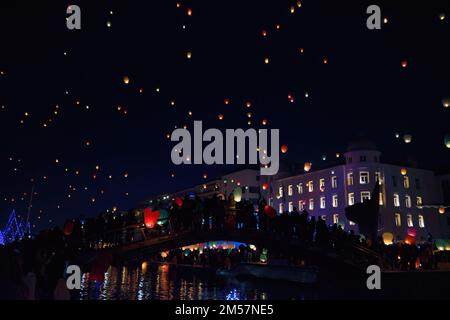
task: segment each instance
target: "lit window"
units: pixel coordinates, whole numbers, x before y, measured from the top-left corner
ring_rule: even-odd
[[[321,197],[320,200],[320,207],[321,209],[325,209],[326,205],[326,201],[325,197]]]
[[[360,184],[369,184],[369,172],[360,172]]]
[[[337,188],[337,176],[333,176],[331,179],[332,188],[334,189]]]
[[[303,200],[300,200],[299,203],[299,209],[300,211],[304,211],[305,209],[305,204]]]
[[[288,211],[291,212],[293,211],[293,202],[289,202],[288,207]]]
[[[421,196],[417,196],[416,199],[417,206],[422,206],[423,202],[422,198]]]
[[[332,200],[333,206],[334,208],[338,207],[338,195],[333,195]]]
[[[381,173],[379,172],[375,172],[376,182],[377,180],[380,186],[382,183]]]
[[[310,199],[309,202],[309,210],[314,210],[314,199]]]
[[[420,229],[421,228],[425,228],[424,216],[422,215],[418,215],[418,220]]]
[[[369,192],[361,192],[361,202],[365,202],[366,200],[370,200],[371,198],[371,193]]]
[[[313,188],[314,190],[313,185],[313,181],[309,181],[308,184],[308,190],[309,192],[313,192]]]
[[[401,227],[401,217],[400,213],[396,213],[395,216],[395,224],[397,227]]]
[[[338,224],[339,222],[339,215],[337,214],[333,214],[333,224]]]
[[[348,196],[348,205],[350,206],[354,205],[355,201],[354,200],[354,193],[349,193]]]
[[[383,194],[383,192],[380,192],[379,195],[379,205],[382,206],[384,205]]]
[[[407,226],[409,227],[413,227],[413,219],[411,214],[408,214],[407,217]]]
[[[348,173],[347,176],[347,185],[352,186],[353,184],[353,173]]]
[[[293,194],[293,187],[294,186],[290,185],[288,187],[288,196],[292,196]]]
[[[284,205],[285,204],[281,203],[279,205],[279,212],[280,214],[284,212]]]
[[[407,189],[409,189],[410,185],[410,181],[408,176],[404,176],[403,179],[404,188]]]
[[[283,187],[279,187],[279,196],[282,197],[283,197]]]
[[[298,188],[298,192],[299,194],[303,194],[303,184],[301,183],[299,183],[297,187]]]
[[[325,190],[325,179],[320,179],[319,182],[319,187],[322,192]]]
[[[396,207],[400,207],[400,199],[398,194],[396,192],[394,195],[394,206]]]
[[[406,195],[405,198],[405,204],[406,208],[411,208],[411,197],[408,195]]]

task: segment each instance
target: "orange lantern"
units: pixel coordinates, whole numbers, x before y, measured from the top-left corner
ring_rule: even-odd
[[[438,211],[440,212],[438,213],[442,215],[445,214],[445,207],[440,207]]]
[[[407,235],[405,239],[405,244],[411,245],[415,245],[416,241],[417,240],[413,237],[409,235]]]
[[[405,176],[407,173],[407,169],[406,168],[402,168],[400,171],[402,176]]]
[[[284,154],[288,152],[288,147],[285,145],[284,144],[281,148],[281,152]]]
[[[304,170],[305,172],[309,172],[311,169],[312,165],[313,164],[309,162],[305,162],[304,166]]]
[[[123,79],[124,84],[127,84],[128,85],[130,81],[130,78],[128,76],[124,76]]]
[[[144,211],[144,223],[147,228],[151,229],[155,227],[157,221],[158,221],[160,214],[160,213],[158,210],[154,211],[150,208],[146,208]]]

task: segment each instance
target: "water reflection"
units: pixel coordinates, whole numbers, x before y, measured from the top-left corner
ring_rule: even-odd
[[[318,299],[316,290],[305,288],[295,284],[261,281],[239,281],[233,278],[224,278],[216,276],[214,271],[210,269],[183,267],[166,264],[152,264],[145,263],[134,266],[111,267],[106,274],[103,284],[89,279],[89,274],[83,274],[82,285],[79,298],[83,300],[204,300],[208,299],[219,300],[257,300],[280,299]]]

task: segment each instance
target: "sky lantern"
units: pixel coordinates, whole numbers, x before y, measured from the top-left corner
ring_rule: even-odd
[[[187,14],[188,16],[192,16],[193,11],[191,10],[193,9],[189,8],[187,10]]]
[[[446,98],[442,99],[442,105],[445,107],[443,108],[448,108],[450,105],[450,98]]]
[[[227,98],[224,99],[224,104],[227,105],[230,103],[230,100]]]
[[[150,208],[146,208],[144,211],[144,223],[146,227],[150,229],[154,228],[160,216],[160,212],[158,210],[154,211]]]
[[[441,21],[445,20],[446,16],[445,13],[441,13],[439,16],[439,20]]]
[[[444,142],[446,147],[449,148],[450,148],[450,134],[446,134],[448,135],[445,135]]]
[[[264,190],[268,190],[269,186],[269,184],[268,183],[264,183],[262,186],[263,191]]]
[[[267,56],[264,60],[264,62],[265,64],[269,64],[270,61],[268,57]]]
[[[179,207],[181,208],[183,204],[183,200],[179,197],[176,197],[175,200],[175,202],[178,206]]]
[[[262,125],[266,126],[268,124],[268,120],[267,119],[263,119],[262,121]]]
[[[189,50],[186,54],[187,59],[191,59],[192,57],[192,52],[190,51]]]
[[[407,173],[407,169],[406,168],[402,168],[400,171],[402,176],[405,176]]]
[[[293,6],[290,7],[290,12],[291,14],[295,13],[295,7]]]
[[[445,207],[440,207],[438,210],[439,214],[441,214],[441,215],[445,214]]]
[[[267,204],[264,208],[264,212],[268,217],[272,219],[276,217],[276,210],[272,207],[268,205]]]
[[[311,162],[305,162],[304,166],[304,170],[305,172],[309,172],[311,170],[312,164]]]
[[[401,63],[402,68],[407,68],[408,64],[409,63],[405,60],[404,59]]]
[[[70,236],[72,233],[74,229],[74,222],[71,220],[67,220],[64,225],[63,232],[65,236]]]
[[[414,227],[410,227],[409,229],[408,227],[407,234],[410,236],[414,238],[417,236],[417,231]]]
[[[130,81],[130,78],[128,76],[124,76],[123,79],[124,84],[127,84],[128,85]]]
[[[267,36],[267,31],[265,30],[262,31],[262,36],[265,37]]]
[[[284,146],[281,146],[281,151],[284,155],[285,154],[288,152],[288,147],[286,145],[282,145]]]
[[[250,103],[252,102],[248,101],[246,103],[246,107],[249,108],[250,108],[252,104]]]
[[[299,51],[302,55],[304,52],[304,48],[300,48]]]
[[[300,8],[301,8],[302,4],[301,1],[297,1],[297,7]]]
[[[392,233],[388,232],[384,233],[383,234],[383,241],[385,245],[392,245],[393,243],[394,235]]]
[[[412,135],[408,134],[405,134],[403,137],[404,142],[407,144],[408,144],[412,142]]]
[[[407,235],[404,242],[406,243],[404,244],[411,245],[415,245],[416,241],[417,240],[413,237],[409,235]]]
[[[237,202],[241,202],[242,200],[242,188],[240,187],[236,187],[233,191],[234,200]]]
[[[219,120],[223,120],[224,119],[224,115],[223,114],[219,114],[218,117]]]

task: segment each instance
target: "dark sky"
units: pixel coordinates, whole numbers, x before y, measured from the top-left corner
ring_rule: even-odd
[[[148,195],[170,191],[202,182],[203,172],[212,178],[225,168],[217,167],[176,167],[171,164],[170,151],[173,145],[165,136],[177,126],[192,125],[193,120],[202,120],[205,127],[230,128],[248,128],[247,112],[252,112],[252,127],[260,129],[262,118],[269,121],[268,128],[280,128],[281,142],[289,147],[289,152],[281,157],[287,160],[319,162],[323,154],[332,159],[336,152],[343,152],[349,140],[359,134],[364,134],[375,142],[387,158],[401,160],[411,157],[424,167],[444,166],[450,163],[450,149],[445,149],[444,136],[450,133],[450,108],[444,109],[441,100],[450,96],[450,6],[448,0],[416,3],[409,1],[376,1],[388,21],[381,30],[371,31],[366,28],[366,7],[375,2],[304,0],[300,9],[295,1],[181,1],[178,9],[175,1],[129,1],[112,1],[0,1],[0,8],[0,143],[0,226],[4,225],[11,209],[25,215],[33,178],[36,192],[32,210],[32,218],[37,230],[63,222],[66,218],[82,214],[92,216],[113,206],[126,210]],[[80,5],[82,12],[82,31],[69,31],[65,25],[66,7],[70,4]],[[413,142],[407,145],[394,134],[412,133]],[[127,86],[122,80],[125,75],[131,79]],[[252,106],[246,109],[245,102],[251,100]],[[294,103],[289,103],[288,94],[294,97]],[[224,115],[224,121],[217,120],[219,113]],[[439,19],[440,13],[447,13],[444,20]],[[188,51],[192,52],[192,59],[185,58]],[[402,68],[402,61],[407,61],[408,67]]]

